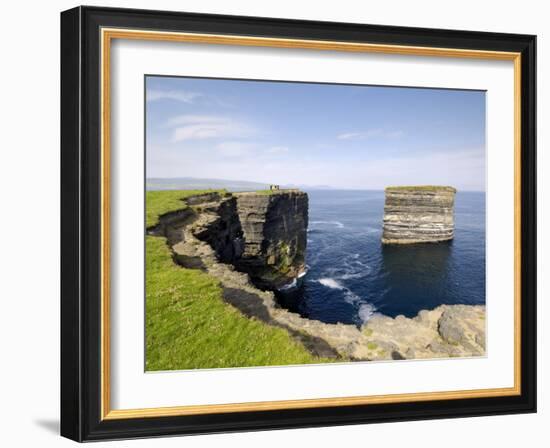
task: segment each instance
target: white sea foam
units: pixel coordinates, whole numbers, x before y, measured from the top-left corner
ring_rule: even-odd
[[[321,284],[332,289],[336,289],[344,291],[344,300],[348,303],[354,305],[359,305],[357,313],[359,319],[361,323],[363,323],[370,319],[374,314],[376,310],[375,306],[369,303],[362,302],[362,298],[346,287],[333,278],[322,278],[317,281]]]
[[[326,273],[333,279],[337,281],[339,280],[358,279],[365,277],[369,274],[371,269],[369,265],[363,262],[358,259],[359,254],[351,254],[342,264],[340,267],[334,268],[327,268]]]
[[[368,303],[363,303],[359,308],[358,312],[358,316],[362,323],[367,322],[375,313],[376,309],[373,305]]]
[[[366,276],[368,272],[348,272],[350,273],[345,273],[339,276],[338,275],[338,279],[345,280],[350,279],[354,279],[361,278]]]
[[[293,281],[277,289],[280,291],[283,291],[295,288],[298,284],[298,280],[304,277],[307,273],[309,269],[309,267],[307,264],[304,270],[305,271],[300,272],[297,277],[292,280]]]
[[[353,305],[356,304],[361,301],[361,297],[349,290],[350,289],[345,288],[344,299],[347,303],[349,303]]]
[[[344,290],[346,288],[333,278],[322,278],[318,280],[319,283],[327,287],[334,289]]]
[[[292,282],[289,283],[279,288],[279,291],[283,291],[291,289],[297,286],[297,279],[293,279]]]
[[[344,224],[338,221],[313,221],[309,223],[315,225],[315,224],[328,225],[334,225],[338,227],[339,228],[343,228],[345,227]]]

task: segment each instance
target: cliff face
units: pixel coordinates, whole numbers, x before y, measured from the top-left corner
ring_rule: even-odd
[[[212,247],[220,261],[226,263],[234,263],[242,256],[244,248],[243,233],[237,210],[237,202],[235,198],[229,195],[222,198],[219,194],[217,194],[207,202],[198,203],[193,209],[197,212],[197,217],[193,227],[194,236],[200,240],[206,242]],[[208,199],[205,195],[195,197]],[[188,202],[189,205],[193,204]]]
[[[293,281],[305,271],[305,257],[307,237],[308,215],[308,197],[306,193],[295,190],[281,190],[269,194],[253,193],[240,193],[235,195],[237,199],[237,210],[243,233],[244,243],[244,252],[236,263],[237,268],[250,274],[253,282],[261,287],[265,287],[269,289],[278,288]]]
[[[191,254],[195,251],[190,246],[190,231],[195,239],[206,242],[214,251],[219,262],[232,264],[240,271],[247,273],[254,284],[263,289],[277,289],[292,282],[305,271],[305,257],[307,237],[308,213],[308,194],[295,190],[282,190],[271,193],[243,193],[222,195],[218,193],[210,193],[190,197],[186,201],[188,209],[163,216],[156,232],[166,235],[178,259],[192,264]],[[181,232],[183,228],[187,229],[188,237],[184,238]]]
[[[388,187],[385,191],[385,199],[382,244],[403,244],[446,241],[454,238],[454,200],[456,191],[453,187],[439,186],[414,186],[410,187]]]

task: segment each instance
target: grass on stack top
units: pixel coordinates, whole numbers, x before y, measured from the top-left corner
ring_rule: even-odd
[[[212,276],[199,270],[182,268],[173,263],[171,252],[164,237],[146,236],[146,371],[278,365],[330,362],[331,360],[313,356],[303,345],[295,340],[283,329],[274,327],[257,320],[248,318],[223,300],[222,289],[218,280]],[[155,225],[160,214],[184,208],[181,198],[205,192],[198,191],[147,191],[146,200],[148,226]]]
[[[424,190],[429,191],[445,191],[456,192],[456,188],[449,186],[444,186],[424,185],[419,185],[415,186],[389,186],[384,189],[387,190],[399,190],[420,191]]]

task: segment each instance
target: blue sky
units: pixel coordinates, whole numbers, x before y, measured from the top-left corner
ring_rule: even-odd
[[[148,178],[191,177],[254,181],[270,184],[326,185],[337,188],[364,189],[382,189],[388,185],[432,184],[451,185],[461,190],[483,191],[485,187],[485,92],[473,91],[275,82],[156,77],[146,77],[146,169]]]

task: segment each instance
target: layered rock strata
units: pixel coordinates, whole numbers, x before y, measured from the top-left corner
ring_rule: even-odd
[[[174,221],[185,222],[192,215],[194,220],[194,234],[196,238],[209,244],[213,249],[221,262],[233,264],[237,269],[248,274],[255,285],[263,289],[275,290],[293,282],[305,272],[305,256],[307,241],[308,211],[308,199],[307,194],[298,190],[279,190],[267,193],[259,192],[229,194],[209,193],[188,197],[185,201],[187,207],[181,211],[171,212],[161,217],[159,225],[150,232],[165,234],[171,243],[174,238]]]
[[[244,315],[285,329],[315,355],[343,360],[378,360],[401,359],[438,358],[466,356],[481,356],[485,354],[485,306],[443,305],[429,311],[422,311],[413,319],[400,316],[393,318],[376,314],[360,328],[354,325],[330,324],[305,318],[280,307],[272,291],[260,289],[251,282],[251,277],[245,272],[240,272],[230,260],[238,260],[246,251],[246,235],[251,233],[243,231],[242,220],[246,221],[250,213],[238,213],[239,196],[201,195],[187,201],[188,206],[184,211],[170,213],[160,217],[159,225],[149,230],[150,234],[166,237],[174,255],[174,260],[183,267],[203,270],[218,279],[222,288],[224,300],[241,311]],[[288,220],[277,217],[272,223],[277,222],[288,230],[290,226]],[[291,202],[296,207],[304,202],[296,197]],[[262,233],[262,242],[266,235],[273,235],[274,229]],[[266,253],[260,256],[266,261],[271,255]],[[254,215],[253,223],[260,217]]]
[[[405,186],[403,187],[388,187],[385,191],[385,199],[383,225],[382,244],[404,244],[447,241],[454,238],[454,200],[456,191],[453,187],[443,186]]]
[[[237,201],[237,210],[244,237],[244,250],[241,257],[235,262],[238,269],[250,274],[254,283],[263,288],[272,289],[277,289],[291,282],[305,272],[305,258],[307,239],[308,215],[308,198],[307,194],[298,190],[278,190],[267,194],[255,193],[239,193],[235,194]]]

